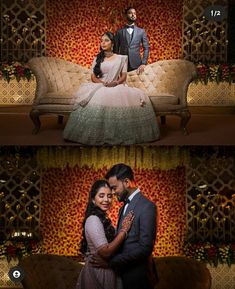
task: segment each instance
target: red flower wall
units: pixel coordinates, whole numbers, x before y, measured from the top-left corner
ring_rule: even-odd
[[[90,66],[94,57],[99,52],[99,40],[101,35],[108,30],[115,33],[118,28],[122,27],[125,23],[125,18],[123,11],[131,4],[137,9],[137,25],[145,29],[150,41],[150,52],[149,63],[164,59],[172,59],[179,58],[181,53],[182,27],[183,0],[171,0],[167,1],[155,0],[138,0],[130,2],[123,0],[103,0],[99,1],[93,0],[63,0],[57,1],[51,0],[47,0],[47,55],[61,58],[78,63],[85,66]]]
[[[85,168],[73,167],[75,168],[57,169],[48,169],[43,173],[42,182],[42,190],[41,223],[44,250],[49,253],[67,255],[77,255],[79,250],[79,244],[81,239],[82,227],[82,222],[87,201],[89,189],[94,181],[103,177],[107,170],[106,168],[95,170],[91,168]],[[135,177],[138,185],[144,194],[156,204],[158,208],[158,226],[157,241],[154,250],[154,255],[164,256],[169,255],[178,255],[182,254],[183,248],[183,239],[186,227],[186,217],[185,194],[186,190],[185,179],[185,169],[181,167],[176,169],[167,171],[145,169],[139,169],[135,170]],[[118,211],[120,204],[114,200],[110,216],[114,224],[116,224]]]

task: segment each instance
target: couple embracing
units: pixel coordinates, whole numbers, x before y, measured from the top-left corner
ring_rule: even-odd
[[[157,279],[155,268],[151,255],[156,237],[156,205],[145,197],[136,186],[132,169],[128,166],[124,164],[117,164],[111,168],[109,172],[105,175],[106,180],[97,180],[93,185],[89,194],[89,198],[83,223],[83,237],[80,249],[85,256],[85,265],[80,274],[77,284],[77,289],[153,289]],[[116,195],[119,202],[125,202],[119,212],[118,226],[115,230],[106,212],[110,209],[113,195]]]

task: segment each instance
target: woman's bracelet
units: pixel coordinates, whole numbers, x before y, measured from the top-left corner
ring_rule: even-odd
[[[127,238],[128,234],[126,230],[122,229],[121,228],[120,232],[124,232],[125,234],[125,238]]]

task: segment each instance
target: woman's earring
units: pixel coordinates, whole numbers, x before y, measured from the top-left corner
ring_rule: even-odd
[[[96,205],[95,200],[92,200],[93,204]]]

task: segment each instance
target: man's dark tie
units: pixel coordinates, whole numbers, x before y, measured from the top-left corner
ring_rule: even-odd
[[[128,199],[126,200],[125,201],[123,207],[123,215],[124,213],[124,209],[126,214],[125,206],[127,209],[126,204],[127,206],[130,202],[130,200]]]
[[[120,226],[121,226],[123,218],[124,218],[124,211],[125,205],[130,203],[130,200],[128,199],[126,200],[125,200],[120,212],[120,218],[118,222],[118,230],[120,230]]]
[[[127,25],[124,27],[129,28],[130,28],[134,29],[134,25]]]
[[[130,200],[128,199],[124,201],[124,207],[125,205],[130,203]]]

